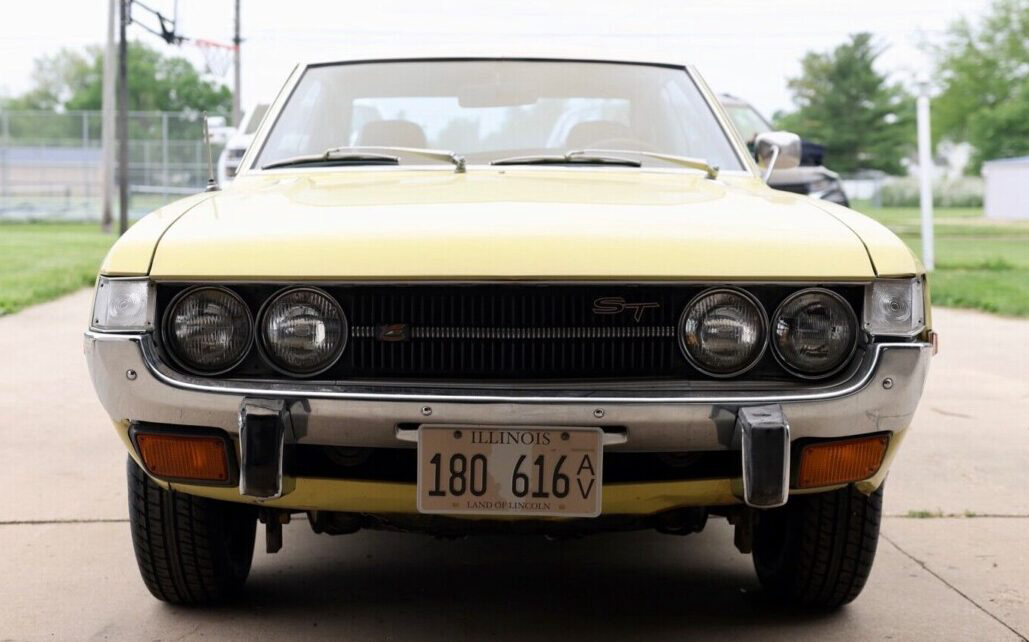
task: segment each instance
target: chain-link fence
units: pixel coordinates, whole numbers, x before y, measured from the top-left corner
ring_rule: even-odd
[[[0,110],[0,220],[99,220],[102,212],[103,180],[101,137],[101,113],[97,111],[62,112]],[[203,118],[199,112],[131,112],[129,116],[129,176],[131,217],[136,218],[165,203],[203,189],[207,181],[207,154],[203,139]],[[224,140],[214,142],[213,155],[216,162]]]

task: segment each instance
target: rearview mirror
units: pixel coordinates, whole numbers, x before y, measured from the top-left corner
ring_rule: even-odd
[[[493,83],[471,83],[461,86],[459,90],[458,103],[460,107],[469,108],[516,107],[526,106],[535,104],[539,98],[537,91],[530,84],[514,82],[505,84]]]
[[[765,170],[764,179],[767,181],[773,169],[790,169],[799,166],[801,157],[801,138],[796,134],[785,131],[771,131],[757,135],[754,146],[754,154],[759,166]]]

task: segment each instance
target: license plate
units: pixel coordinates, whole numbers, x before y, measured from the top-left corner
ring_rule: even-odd
[[[603,434],[599,428],[579,428],[447,426],[424,426],[419,429],[418,454],[418,511],[424,513],[457,514],[488,516],[512,515],[527,516],[594,517],[601,513]]]

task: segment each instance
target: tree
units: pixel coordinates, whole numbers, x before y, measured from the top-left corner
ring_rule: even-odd
[[[6,106],[11,109],[36,110],[52,111],[61,108],[74,91],[78,90],[82,79],[89,67],[89,62],[83,53],[67,49],[63,49],[55,54],[38,58],[33,62],[32,81],[32,88],[20,96],[10,99]]]
[[[901,161],[912,150],[914,135],[914,110],[912,98],[899,84],[892,83],[873,66],[883,49],[876,45],[871,34],[859,32],[829,53],[808,52],[801,60],[802,74],[788,82],[797,111],[777,117],[778,127],[795,131],[805,138],[825,145],[833,168],[844,173],[862,169],[876,169],[892,173],[901,173],[904,167]]]
[[[134,111],[199,111],[222,112],[232,111],[232,91],[223,85],[203,79],[196,68],[185,58],[165,55],[160,51],[140,42],[132,42],[129,46],[129,95],[130,109]],[[21,96],[8,101],[7,108],[39,110],[97,110],[101,108],[104,59],[103,47],[93,46],[81,51],[63,49],[52,55],[39,58],[34,63],[32,88]]]
[[[977,26],[964,19],[959,20],[950,27],[945,43],[935,49],[937,71],[941,92],[933,101],[933,139],[947,138],[971,143],[975,150],[969,170],[977,173],[983,160],[1029,154],[1029,0],[997,0]]]

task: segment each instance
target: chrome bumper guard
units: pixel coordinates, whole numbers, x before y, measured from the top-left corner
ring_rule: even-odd
[[[239,435],[241,456],[239,490],[242,495],[265,499],[277,498],[289,493],[291,489],[285,487],[287,479],[284,474],[284,459],[287,436],[292,437],[292,420],[287,406],[284,400],[246,399],[241,404],[239,414]]]
[[[738,412],[736,424],[741,443],[742,473],[745,504],[756,508],[770,508],[784,505],[788,499],[790,471],[790,430],[781,406],[775,405],[741,407]]]

